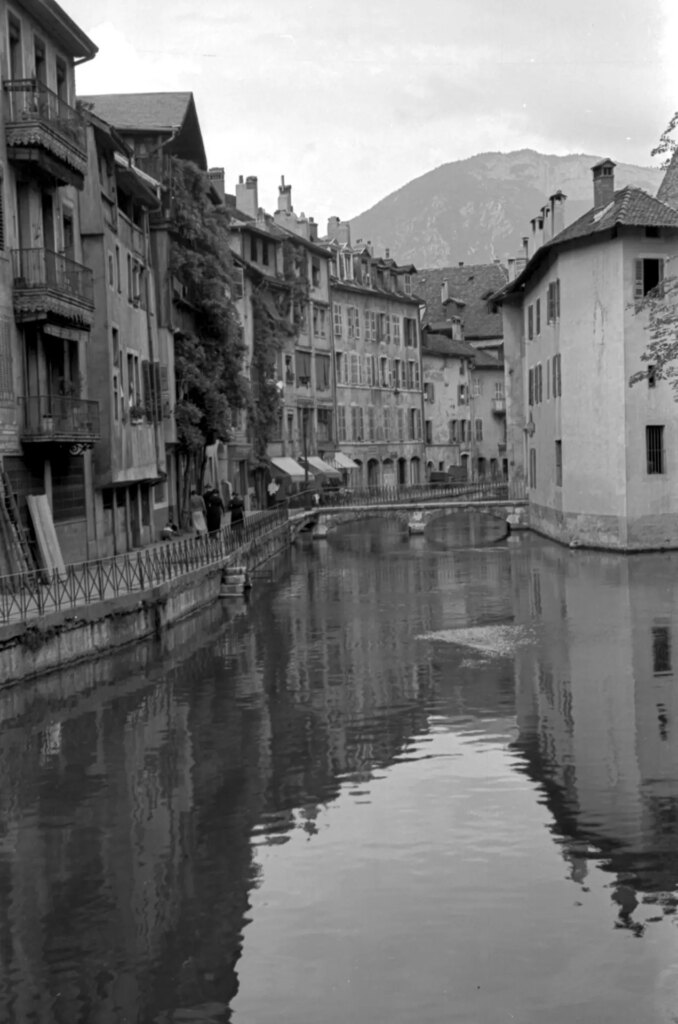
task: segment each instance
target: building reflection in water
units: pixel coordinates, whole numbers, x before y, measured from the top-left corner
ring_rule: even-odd
[[[301,545],[291,573],[264,572],[249,607],[216,606],[153,644],[0,695],[0,1019],[12,1022],[170,1022],[169,1010],[181,1006],[197,1018],[229,1021],[253,886],[260,880],[259,846],[285,844],[298,828],[313,842],[321,810],[347,786],[368,790],[372,780],[438,728],[472,729],[513,750],[512,764],[535,781],[552,818],[552,829],[575,883],[586,887],[591,860],[609,872],[611,921],[639,934],[649,915],[671,913],[678,903],[678,709],[674,681],[678,619],[678,555],[620,557],[565,549],[530,536],[482,548],[483,533],[467,531],[473,545],[448,556],[450,528],[438,523],[428,537],[405,540],[395,523],[343,531],[324,545]],[[456,645],[417,642],[421,634],[498,623],[529,624],[533,641],[506,658],[474,658]]]
[[[575,551],[527,538],[510,546],[515,618],[538,623],[535,645],[517,650],[515,661],[516,702],[519,737],[514,747],[523,754],[525,770],[542,786],[573,880],[585,886],[589,860],[595,860],[615,876],[610,888],[616,925],[642,934],[644,919],[637,912],[639,903],[658,903],[660,913],[673,913],[678,903],[678,702],[675,682],[674,643],[678,628],[678,555],[671,553],[625,557],[595,552]]]

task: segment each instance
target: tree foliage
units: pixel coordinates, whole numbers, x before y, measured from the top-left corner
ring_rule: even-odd
[[[183,287],[187,309],[183,328],[175,339],[175,367],[177,386],[176,422],[179,444],[185,451],[196,452],[217,438],[228,440],[231,410],[242,407],[246,400],[246,389],[241,372],[244,349],[240,324],[231,298],[233,282],[232,256],[228,243],[229,216],[225,207],[214,204],[210,197],[210,187],[207,175],[192,163],[173,158],[171,171],[172,203],[170,270]]]
[[[672,137],[678,126],[678,110],[672,117],[661,135],[658,143],[651,152],[651,156],[664,156],[665,158],[661,166],[667,168],[672,156],[678,145],[678,140]]]
[[[646,368],[632,374],[629,381],[631,386],[651,377],[655,381],[666,380],[678,401],[678,278],[674,276],[665,279],[643,299],[642,303],[636,304],[635,311],[637,316],[643,315],[647,317],[646,328],[650,340],[640,357]]]
[[[305,270],[305,252],[290,240],[283,242],[283,288],[274,293],[264,276],[252,293],[252,306],[254,331],[251,370],[251,388],[248,406],[248,416],[252,432],[254,454],[259,458],[264,458],[268,445],[279,430],[283,401],[285,381],[280,379],[281,356],[287,344],[297,336],[308,308],[309,285]],[[277,315],[273,314],[272,309],[277,309]]]
[[[655,381],[666,380],[678,401],[678,277],[665,274],[662,282],[648,293],[635,307],[635,314],[646,316],[647,320],[645,327],[650,339],[640,358],[646,367],[632,374],[629,380],[630,386],[649,378]],[[661,135],[658,143],[651,152],[652,156],[666,156],[662,166],[667,167],[678,145],[678,140],[672,137],[678,128],[678,110],[672,117]]]

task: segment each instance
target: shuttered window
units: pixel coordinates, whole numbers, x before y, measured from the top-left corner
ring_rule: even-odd
[[[11,321],[6,318],[0,318],[0,403],[12,403],[14,399],[13,379],[12,370],[11,335]]]
[[[4,177],[1,167],[0,170],[0,251],[5,251],[5,227],[4,204]]]

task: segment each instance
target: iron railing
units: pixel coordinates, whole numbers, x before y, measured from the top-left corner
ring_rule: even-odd
[[[239,528],[227,526],[208,536],[179,538],[130,553],[78,564],[67,565],[64,569],[42,569],[0,577],[0,624],[32,619],[55,611],[72,610],[116,597],[139,592],[177,578],[202,567],[219,564],[245,544],[277,529],[288,521],[287,508],[277,508],[248,515]]]
[[[328,489],[322,494],[321,501],[322,506],[340,506],[406,504],[447,500],[492,501],[524,501],[526,496],[524,487],[504,481],[482,480],[468,481],[432,485],[428,483],[422,484],[385,487],[380,486],[357,489]]]
[[[67,297],[73,297],[93,307],[93,274],[91,270],[62,255],[44,248],[31,248],[12,250],[13,272],[13,286],[15,290],[24,290],[39,291],[50,290],[58,292]]]
[[[100,437],[100,428],[99,405],[97,401],[58,395],[26,396],[20,400],[24,410],[24,420],[22,430],[24,438],[62,440],[93,440]]]
[[[289,509],[310,509],[317,506],[315,495],[319,494],[319,503],[322,508],[335,507],[409,504],[444,500],[491,501],[526,501],[526,491],[522,485],[489,479],[485,480],[467,481],[433,485],[429,483],[414,485],[390,486],[376,486],[364,488],[328,488],[320,490],[310,489],[304,490],[286,500]]]
[[[80,113],[36,78],[3,80],[3,85],[8,101],[7,128],[33,121],[41,122],[50,127],[77,148],[84,157],[86,153],[85,123]]]

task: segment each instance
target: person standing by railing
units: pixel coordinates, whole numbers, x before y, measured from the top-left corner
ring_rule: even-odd
[[[238,530],[242,527],[244,519],[244,501],[237,491],[234,491],[228,505],[231,515],[231,529]]]

